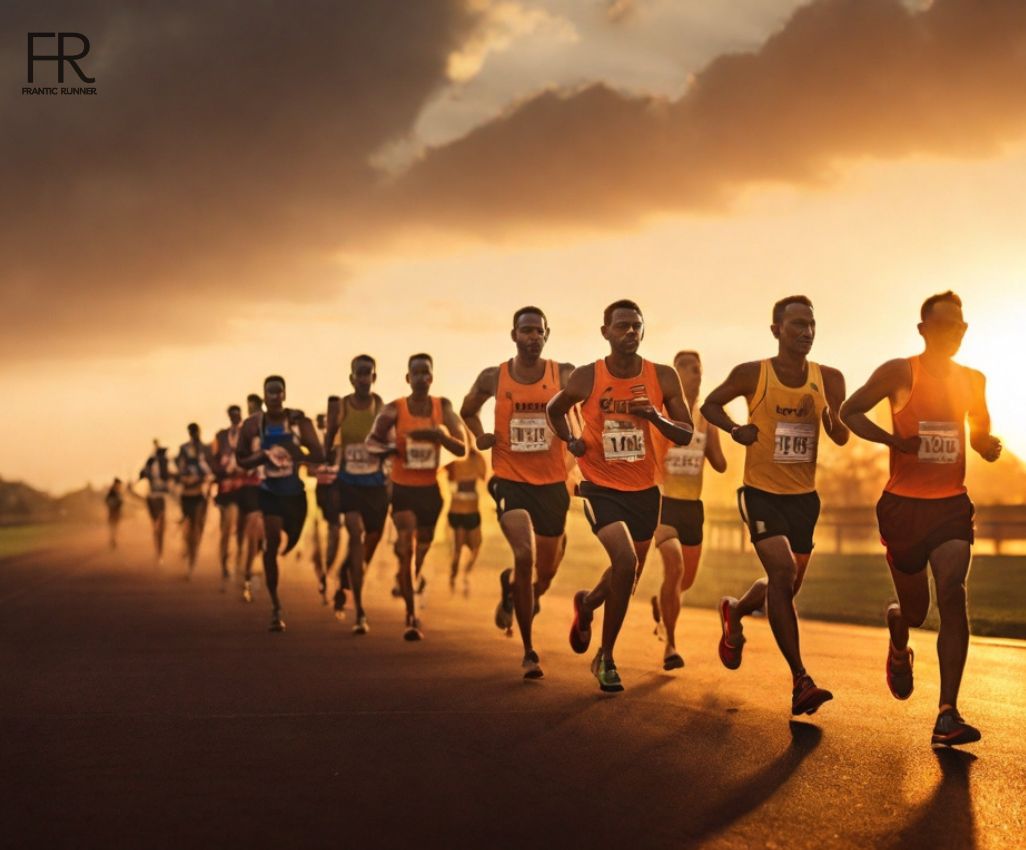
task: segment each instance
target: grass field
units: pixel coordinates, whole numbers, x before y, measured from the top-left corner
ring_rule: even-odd
[[[886,603],[895,597],[881,549],[880,556],[815,554],[797,602],[801,617],[877,626],[882,625]],[[1026,556],[975,556],[968,584],[972,633],[977,635],[1026,639]],[[714,608],[722,594],[739,595],[763,572],[754,553],[706,551],[695,584],[684,600],[687,606]],[[554,585],[564,592],[593,585],[601,571],[605,553],[594,538],[576,501],[569,518],[567,555]],[[493,514],[485,515],[484,528],[485,542],[480,561],[482,566],[508,563],[509,557]],[[663,575],[658,552],[652,552],[638,589],[638,597],[646,599],[657,592]],[[937,628],[936,609],[932,607],[925,628]]]
[[[55,526],[43,524],[0,527],[0,558],[9,557],[44,547],[52,542]]]

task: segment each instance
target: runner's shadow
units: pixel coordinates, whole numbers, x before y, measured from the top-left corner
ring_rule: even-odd
[[[970,768],[977,757],[970,753],[945,747],[934,749],[943,776],[930,798],[917,809],[908,813],[907,824],[888,846],[892,848],[957,848],[961,850],[971,850],[977,846],[969,777]]]
[[[823,737],[820,727],[790,720],[791,744],[787,749],[768,764],[723,795],[722,799],[705,808],[690,812],[685,830],[690,845],[710,837],[759,807],[777,792],[791,777],[805,758],[815,750]]]

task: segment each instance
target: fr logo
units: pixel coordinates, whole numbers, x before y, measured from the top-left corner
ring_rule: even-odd
[[[27,66],[29,83],[34,83],[34,63],[39,62],[47,62],[52,61],[58,63],[58,83],[64,84],[65,63],[69,64],[83,83],[95,83],[95,78],[86,76],[77,62],[82,59],[89,53],[90,43],[87,37],[80,33],[70,32],[50,33],[40,32],[28,32]],[[57,53],[52,55],[48,54],[36,54],[36,39],[53,39],[57,39]],[[80,52],[74,53],[66,53],[65,40],[78,40]]]

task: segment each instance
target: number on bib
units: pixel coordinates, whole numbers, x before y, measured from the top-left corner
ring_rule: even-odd
[[[379,469],[379,461],[369,452],[365,442],[347,444],[344,449],[344,469],[347,474],[358,475],[375,474]]]
[[[775,433],[774,462],[783,464],[816,462],[817,453],[818,423],[803,423],[777,422]]]
[[[691,443],[686,446],[672,446],[667,451],[664,462],[664,468],[667,475],[676,476],[697,476],[701,474],[703,467],[705,452],[706,434],[702,432],[695,432]]]
[[[438,447],[433,443],[424,441],[408,440],[406,441],[405,456],[405,468],[412,470],[421,470],[436,469],[438,465]]]
[[[961,444],[962,430],[957,422],[927,422],[919,422],[920,445],[917,459],[922,463],[951,464],[957,463],[961,454]]]
[[[645,458],[645,438],[644,431],[632,422],[623,420],[605,419],[602,439],[605,461],[617,461],[636,462]]]
[[[509,434],[510,450],[514,452],[543,452],[548,450],[551,443],[552,435],[543,416],[535,417],[515,417],[510,419]]]

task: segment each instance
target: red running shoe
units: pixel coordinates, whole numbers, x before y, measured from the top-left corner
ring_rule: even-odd
[[[807,673],[803,673],[795,682],[792,698],[792,715],[806,714],[810,715],[816,712],[821,705],[834,698],[832,693],[815,685],[812,679]]]
[[[721,636],[718,648],[719,657],[724,666],[733,671],[741,666],[743,646],[746,640],[742,634],[736,645],[730,643],[728,639],[729,610],[732,598],[724,596],[720,601],[718,610],[721,622]]]
[[[913,678],[913,665],[914,653],[910,646],[902,650],[898,650],[889,644],[886,666],[886,679],[889,690],[896,699],[907,700],[913,692],[914,683]]]
[[[932,735],[931,743],[952,746],[971,743],[981,740],[981,731],[966,723],[955,708],[949,706],[942,710],[938,716]]]

